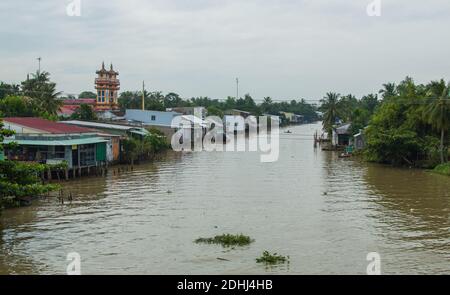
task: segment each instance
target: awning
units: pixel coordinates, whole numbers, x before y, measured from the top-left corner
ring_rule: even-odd
[[[42,146],[65,146],[82,145],[109,142],[103,138],[97,137],[92,137],[90,138],[71,139],[63,140],[65,139],[57,140],[43,140],[21,139],[15,140],[17,139],[4,139],[3,143],[6,144],[12,143],[16,143],[19,145]]]

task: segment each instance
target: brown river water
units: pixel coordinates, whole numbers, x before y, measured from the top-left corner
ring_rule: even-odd
[[[66,274],[68,252],[78,252],[81,257],[81,272],[85,274],[365,274],[368,263],[366,257],[369,252],[378,252],[381,257],[382,274],[450,274],[450,178],[419,170],[395,168],[361,162],[355,159],[339,159],[337,154],[314,149],[312,136],[320,124],[290,127],[292,134],[280,134],[280,159],[273,163],[260,163],[259,153],[202,153],[170,154],[154,163],[137,166],[131,171],[105,177],[86,178],[64,184],[64,189],[75,194],[74,202],[61,205],[55,199],[39,200],[29,207],[7,210],[0,217],[0,274]],[[256,240],[252,245],[235,249],[228,249],[213,245],[199,245],[192,242],[199,237],[209,237],[224,233],[244,233]],[[257,264],[255,260],[265,250],[290,256],[290,263],[273,267]]]

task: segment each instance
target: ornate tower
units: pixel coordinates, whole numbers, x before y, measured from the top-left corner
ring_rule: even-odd
[[[104,61],[100,70],[96,72],[97,76],[95,80],[95,87],[97,91],[97,97],[96,108],[100,110],[113,110],[118,108],[118,92],[120,89],[120,80],[116,77],[120,74],[118,72],[114,71],[112,63],[109,70],[105,70]]]

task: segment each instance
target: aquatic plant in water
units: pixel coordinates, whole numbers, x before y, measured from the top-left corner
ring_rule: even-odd
[[[261,257],[257,258],[256,261],[258,263],[263,263],[267,265],[281,264],[284,263],[289,262],[289,256],[285,257],[287,256],[278,255],[277,253],[272,254],[267,251],[264,251]]]
[[[219,235],[212,238],[199,238],[195,240],[195,243],[200,244],[198,243],[213,244],[219,244],[225,247],[238,246],[245,246],[250,244],[255,241],[249,237],[242,234],[237,235],[227,234],[222,234],[224,235]]]

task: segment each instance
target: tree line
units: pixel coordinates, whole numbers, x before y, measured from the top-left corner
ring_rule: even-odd
[[[399,83],[384,83],[378,94],[372,94],[365,96],[358,100],[352,95],[343,96],[330,92],[322,99],[320,108],[323,112],[323,122],[324,130],[331,134],[333,126],[340,122],[351,122],[351,133],[355,134],[364,129],[366,144],[364,154],[367,159],[374,162],[423,167],[433,167],[440,163],[448,162],[449,131],[450,127],[450,83],[446,83],[443,79],[425,84],[417,84],[411,77],[407,77]]]
[[[244,111],[249,112],[253,115],[258,116],[265,114],[276,115],[280,115],[280,112],[289,112],[304,116],[306,121],[312,122],[318,119],[315,106],[306,102],[305,100],[292,100],[289,102],[274,102],[272,98],[266,96],[261,103],[257,104],[250,94],[246,94],[243,98],[228,97],[222,100],[205,97],[195,97],[188,99],[183,99],[177,94],[172,92],[165,95],[160,92],[125,91],[120,94],[119,100],[119,105],[122,110],[129,109],[142,109],[142,97],[144,97],[144,105],[146,110],[164,111],[168,108],[181,107],[205,107],[210,115],[222,117],[227,110],[234,109],[238,109]]]

